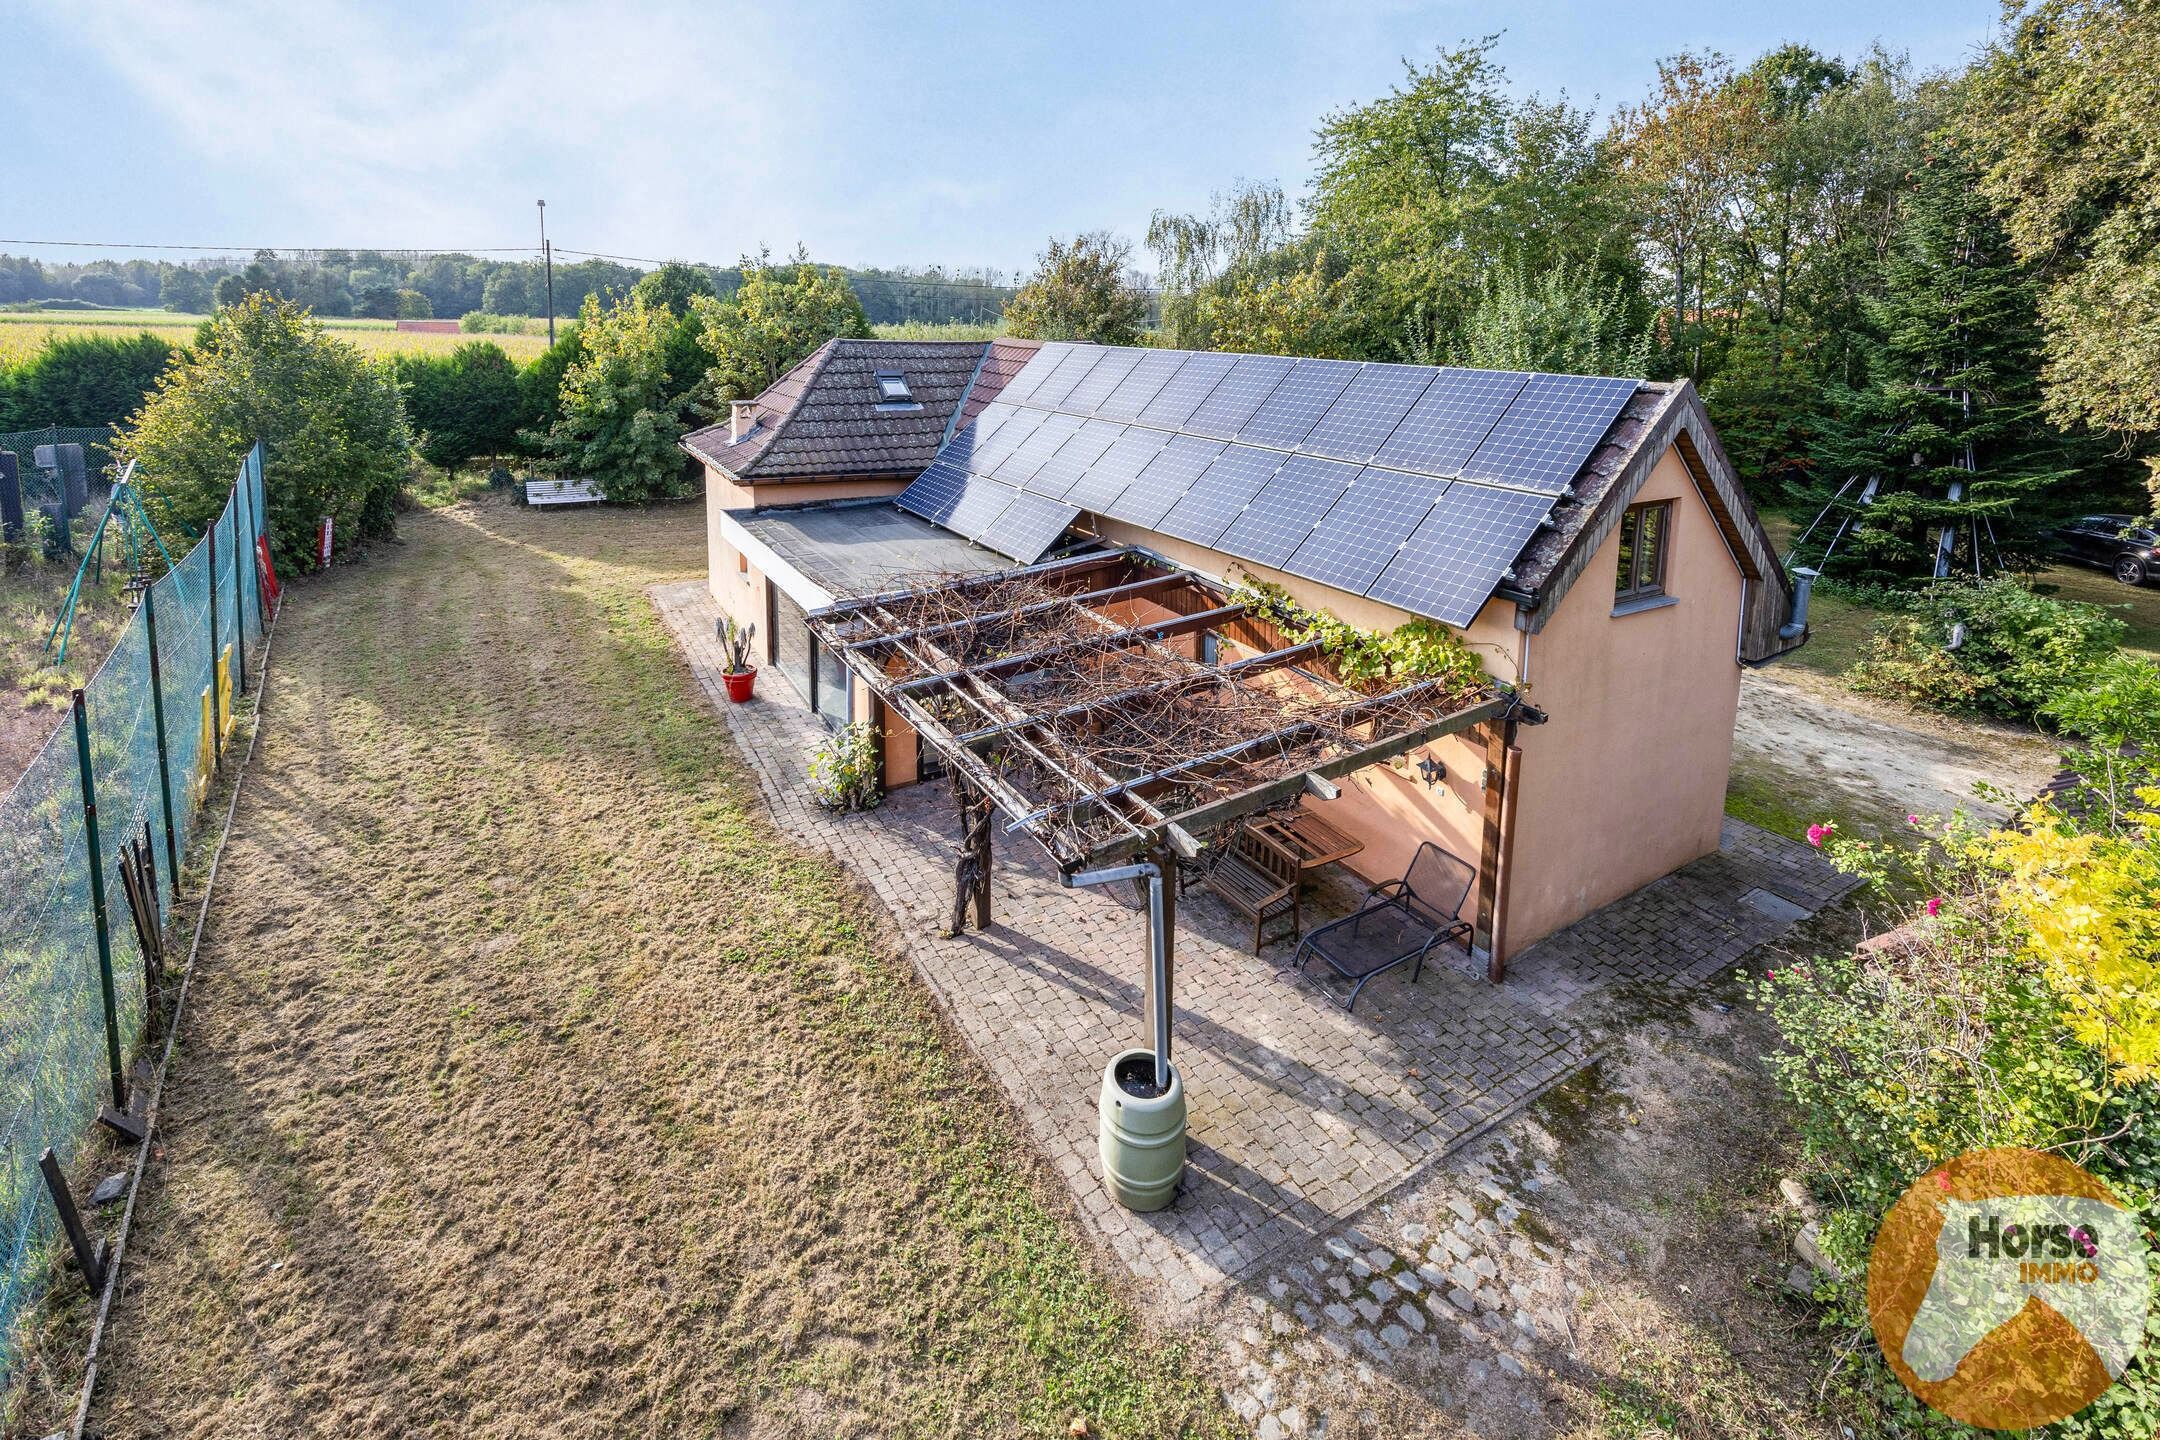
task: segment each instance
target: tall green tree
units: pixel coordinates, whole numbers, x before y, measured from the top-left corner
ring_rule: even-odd
[[[298,304],[258,293],[217,311],[192,348],[176,357],[140,410],[115,437],[116,452],[139,461],[138,477],[155,516],[199,530],[221,508],[243,455],[256,439],[265,443],[269,528],[277,563],[283,571],[314,567],[313,537],[323,516],[333,518],[339,534],[362,543],[387,537],[394,531],[396,498],[406,474],[410,442],[399,389],[387,371],[332,335]]]
[[[579,315],[579,356],[562,375],[558,417],[543,442],[550,462],[565,475],[595,480],[608,500],[638,502],[685,493],[685,459],[676,446],[686,427],[678,413],[678,388],[667,367],[668,340],[675,323],[669,311],[633,294],[607,307],[588,294]]]
[[[1594,261],[1578,264],[1564,259],[1534,274],[1518,261],[1493,268],[1452,352],[1437,338],[1413,333],[1408,354],[1419,363],[1457,363],[1473,367],[1597,375],[1644,376],[1650,363],[1650,333],[1635,313],[1634,298],[1625,282],[1601,275]]]
[[[1052,238],[1038,258],[1038,267],[1004,308],[1004,319],[1012,335],[1042,340],[1073,340],[1115,345],[1139,344],[1148,318],[1148,299],[1130,268],[1131,245],[1104,231],[1084,233],[1067,242]]]
[[[637,280],[631,292],[679,317],[690,313],[693,298],[699,296],[716,297],[719,292],[707,268],[680,262],[667,262],[648,272]]]
[[[2083,423],[2123,435],[2147,451],[2160,434],[2160,160],[2160,0],[2040,0],[2003,6],[2003,38],[1986,53],[1971,78],[1959,127],[1975,154],[1985,157],[1980,185],[2004,214],[2013,245],[2048,274],[2041,305],[2047,340],[2044,376],[2049,412],[2059,423]]]
[[[1820,494],[1852,477],[1879,482],[1871,503],[1860,503],[1860,484],[1832,507],[1837,520],[1852,523],[1832,562],[1839,571],[1879,582],[1904,583],[1945,570],[1968,574],[1994,566],[1994,546],[2010,553],[2064,502],[2063,491],[2082,459],[2075,444],[2045,422],[2038,380],[2038,285],[2016,256],[1977,185],[1977,167],[1956,146],[1943,142],[1916,168],[1903,201],[1898,237],[1886,263],[1882,296],[1865,304],[1870,330],[1862,344],[1870,377],[1864,387],[1833,386],[1818,452]]]
[[[836,338],[867,338],[872,333],[860,303],[841,271],[808,263],[799,251],[791,262],[775,266],[766,255],[742,260],[743,283],[733,295],[723,298],[706,295],[692,296],[690,302],[710,371],[708,383],[714,400],[729,400],[757,395],[823,342]]]

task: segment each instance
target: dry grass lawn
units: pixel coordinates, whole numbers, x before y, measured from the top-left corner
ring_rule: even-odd
[[[125,563],[104,566],[101,581],[86,575],[64,665],[51,665],[45,646],[74,574],[75,561],[49,562],[18,552],[0,555],[0,793],[5,791],[66,719],[72,689],[85,684],[134,614],[124,593]],[[78,537],[86,541],[93,521],[77,520]]]
[[[261,742],[227,853],[92,1418],[107,1436],[1061,1435],[1083,1413],[1097,1435],[1222,1434],[1227,1416],[1187,1340],[1150,1331],[1086,1252],[1011,1119],[835,864],[792,847],[756,808],[755,787],[664,636],[642,587],[702,569],[705,525],[699,509],[561,514],[486,504],[408,518],[405,544],[296,590],[278,635]]]

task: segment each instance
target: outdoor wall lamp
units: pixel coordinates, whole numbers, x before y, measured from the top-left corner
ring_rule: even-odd
[[[1436,786],[1445,778],[1447,773],[1445,765],[1433,758],[1429,753],[1420,757],[1416,767],[1429,786]]]

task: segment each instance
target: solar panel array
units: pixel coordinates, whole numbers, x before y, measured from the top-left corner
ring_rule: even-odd
[[[900,506],[1023,562],[1038,560],[1084,509],[1462,627],[1475,617],[1639,386],[1632,380],[1059,343],[1046,344],[899,499]]]

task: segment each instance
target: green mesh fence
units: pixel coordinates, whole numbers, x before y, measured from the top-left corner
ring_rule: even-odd
[[[17,1321],[47,1268],[58,1229],[36,1168],[44,1147],[71,1162],[101,1105],[111,1099],[110,1063],[83,797],[84,757],[70,716],[0,800],[0,1134],[0,1358],[12,1362]],[[255,657],[264,626],[251,539],[265,501],[260,446],[246,460],[225,508],[205,537],[156,583],[82,693],[108,917],[114,1008],[123,1064],[131,1064],[143,1041],[147,1009],[143,959],[117,874],[121,846],[150,827],[163,905],[170,910],[173,889],[165,841],[169,816],[174,849],[184,857],[197,828],[205,694],[214,696],[216,654],[232,646],[232,705],[239,708],[240,648]],[[170,804],[160,773],[156,694],[162,694]],[[153,692],[150,634],[155,620],[158,686]]]

